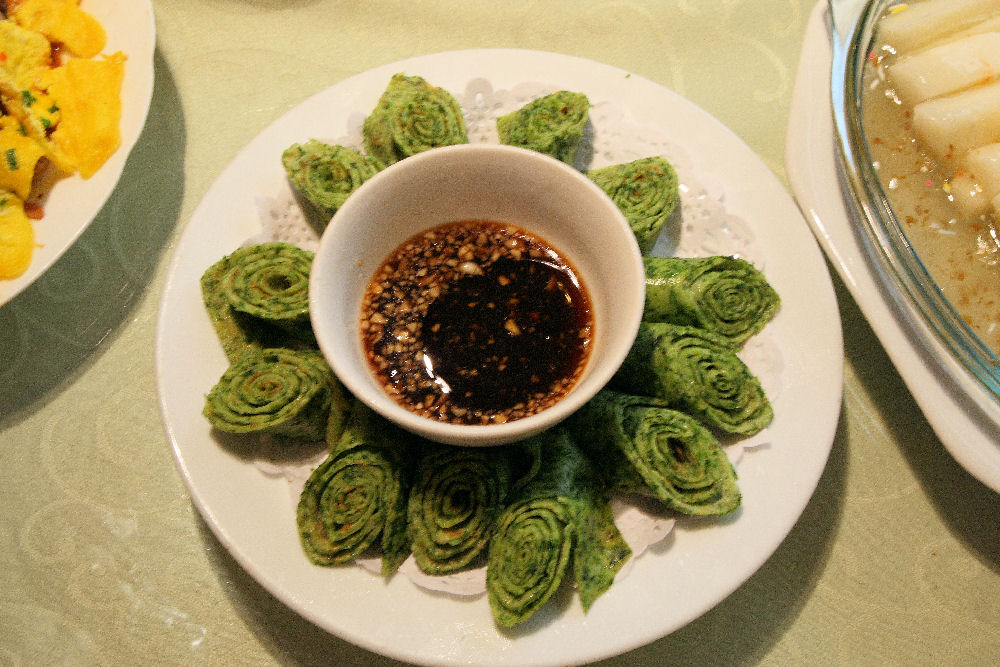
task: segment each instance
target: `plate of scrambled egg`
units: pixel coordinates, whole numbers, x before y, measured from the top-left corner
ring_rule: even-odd
[[[33,282],[65,252],[93,220],[115,188],[129,154],[143,129],[152,94],[155,24],[150,0],[8,0],[0,3],[0,307]]]

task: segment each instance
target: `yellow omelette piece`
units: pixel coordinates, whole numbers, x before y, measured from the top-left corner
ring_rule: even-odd
[[[53,119],[59,118],[58,108],[50,96],[38,90],[17,88],[0,70],[0,100],[8,114],[21,122],[24,132],[44,148],[47,156],[57,169],[68,175],[75,171],[75,165],[49,140],[48,131]],[[40,116],[35,110],[45,112]]]
[[[15,195],[3,192],[0,196],[0,279],[12,279],[21,275],[27,268],[30,262],[34,247],[34,234],[32,224],[25,214],[22,201]]]
[[[0,190],[12,192],[22,199],[27,199],[30,193],[37,163],[47,153],[39,142],[25,134],[22,124],[15,118],[3,115],[0,119]]]
[[[104,58],[91,60],[71,59],[61,66],[48,71],[46,78],[48,93],[59,110],[59,121],[50,138],[57,151],[76,167],[82,177],[90,178],[120,145],[121,92],[126,56],[118,52]]]
[[[25,211],[25,200],[33,196],[32,186],[40,187],[34,177],[44,156],[55,168],[45,173],[79,174],[86,179],[93,175],[120,146],[121,92],[126,57],[121,53],[100,57],[107,41],[104,29],[93,17],[79,8],[79,0],[0,0],[7,18],[0,19],[0,196],[0,280],[15,278],[28,269],[35,246],[33,226]]]
[[[96,56],[103,50],[106,42],[105,30],[95,18],[78,7],[79,0],[20,0],[16,3],[9,2],[9,16],[21,26],[41,33],[51,41],[62,44],[74,55],[85,58]]]
[[[47,39],[39,33],[22,27],[8,19],[0,20],[0,98],[7,113],[21,121],[27,134],[45,147],[49,158],[58,169],[65,173],[73,173],[74,167],[48,140],[47,131],[59,118],[54,104],[41,87],[51,68],[51,47]]]
[[[37,78],[49,68],[51,63],[51,45],[44,35],[32,30],[27,29],[8,19],[0,20],[0,68],[12,88],[30,88],[35,86]]]

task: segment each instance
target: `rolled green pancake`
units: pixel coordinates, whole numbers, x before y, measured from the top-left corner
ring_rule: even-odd
[[[665,400],[625,394],[604,388],[571,418],[572,431],[576,440],[589,455],[614,490],[656,497],[671,509],[688,515],[725,515],[736,510],[742,502],[735,471],[725,452],[711,433],[693,417],[668,407]]]
[[[414,478],[408,501],[408,523],[416,564],[426,573],[436,575],[447,574],[462,569],[485,550],[514,480],[517,466],[516,458],[523,450],[515,445],[485,448],[460,447],[421,442]]]
[[[679,187],[677,174],[670,163],[662,157],[653,156],[622,164],[589,170],[586,175],[609,196],[623,213],[635,235],[641,251],[646,254],[652,249],[661,231],[675,209],[679,200]]]
[[[315,140],[310,140],[303,144],[295,143],[283,152],[281,160],[288,178],[299,193],[314,207],[320,226],[324,228],[337,210],[356,189],[378,171],[377,164],[354,149],[339,145],[331,145]]]
[[[450,145],[468,143],[467,131],[462,111],[457,101],[448,91],[430,84],[419,76],[409,76],[399,73],[392,77],[375,108],[364,121],[362,130],[364,147],[368,157],[375,160],[383,167],[432,148]]]
[[[331,404],[326,424],[325,440],[331,449],[337,445],[346,428],[356,400],[334,374]]]
[[[662,398],[672,407],[691,414],[710,426],[728,433],[750,435],[762,430],[773,418],[772,408],[758,380],[738,356],[736,347],[722,336],[694,327],[664,323],[641,322],[635,341],[625,360],[611,381],[610,387],[621,392]]]
[[[763,274],[747,261],[737,257],[717,256],[697,258],[657,257],[647,256],[644,260],[646,279],[646,293],[643,320],[695,326],[722,335],[738,346],[749,337],[761,331],[776,313],[780,305],[780,299]]]
[[[301,543],[307,557],[316,565],[329,566],[349,563],[377,545],[382,555],[382,576],[388,576],[395,572],[411,551],[406,526],[406,506],[412,459],[411,437],[371,411],[364,403],[356,401],[343,435],[328,457],[312,472],[305,484],[297,507],[296,520]]]
[[[589,609],[595,599],[610,587],[616,574],[632,553],[614,523],[606,489],[585,456],[564,429],[556,427],[530,439],[540,459],[535,475],[516,488],[511,503],[501,516],[489,547],[486,584],[491,608],[496,624],[509,628],[527,620],[544,605],[560,586],[569,564],[573,563],[575,581],[584,609]]]
[[[203,413],[213,427],[224,432],[238,434],[257,433],[316,440],[323,440],[327,431],[336,380],[329,366],[320,353],[313,351],[296,351],[279,348],[269,348],[248,353],[232,363],[206,397]]]
[[[500,143],[522,147],[550,155],[570,165],[574,163],[587,121],[590,104],[585,94],[562,90],[533,100],[517,110],[498,118],[496,122]]]
[[[200,281],[203,301],[227,357],[232,361],[251,351],[279,347],[299,348],[306,347],[315,348],[315,340],[310,326],[308,302],[308,286],[313,254],[287,243],[271,242],[240,248],[215,263],[204,272]]]

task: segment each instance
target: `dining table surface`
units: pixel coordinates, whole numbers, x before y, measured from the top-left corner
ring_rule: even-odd
[[[142,133],[107,204],[71,248],[33,284],[0,308],[0,665],[402,665],[326,632],[284,605],[238,564],[199,514],[175,459],[160,412],[155,357],[158,310],[175,248],[196,207],[227,164],[270,123],[314,94],[361,72],[421,54],[484,48],[526,49],[571,55],[622,69],[674,91],[713,116],[741,139],[791,192],[785,163],[786,135],[800,53],[815,0],[511,0],[507,2],[291,0],[153,0],[156,41],[152,100]],[[715,606],[668,635],[598,663],[604,665],[931,665],[986,665],[1000,660],[1000,496],[956,464],[925,418],[848,289],[829,263],[844,345],[842,403],[829,457],[807,506],[775,551],[742,585]]]

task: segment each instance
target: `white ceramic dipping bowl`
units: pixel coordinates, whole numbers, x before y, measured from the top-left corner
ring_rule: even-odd
[[[644,303],[644,271],[638,245],[622,213],[598,187],[574,168],[537,152],[503,145],[469,144],[429,150],[390,166],[360,186],[337,212],[324,233],[314,259],[310,285],[311,320],[320,348],[337,376],[353,394],[383,416],[410,431],[434,441],[467,446],[497,445],[521,440],[557,424],[579,408],[607,383],[624,359],[637,333]],[[593,319],[592,346],[580,379],[564,398],[534,415],[500,424],[458,425],[419,416],[398,404],[384,391],[368,365],[359,330],[363,294],[376,269],[399,245],[423,230],[448,222],[484,220],[513,224],[545,240],[574,267],[590,299]]]

